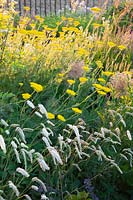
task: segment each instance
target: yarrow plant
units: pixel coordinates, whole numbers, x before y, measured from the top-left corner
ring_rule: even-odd
[[[125,7],[130,11],[128,4],[126,3],[124,8],[119,10],[116,5],[114,12],[107,17],[109,10],[106,11],[102,8],[94,7],[89,9],[89,18],[76,17],[70,16],[63,16],[57,19],[54,27],[46,23],[47,18],[44,19],[38,16],[28,17],[29,8],[25,7],[25,16],[18,16],[14,8],[14,1],[5,11],[4,1],[0,1],[0,43],[1,47],[0,54],[0,76],[1,80],[0,91],[0,117],[1,115],[0,128],[0,199],[8,199],[12,200],[17,199],[52,199],[56,200],[81,199],[98,199],[123,200],[132,198],[132,173],[133,151],[132,140],[133,136],[132,129],[133,103],[132,65],[131,50],[130,44],[128,39],[120,37],[131,29],[121,29],[119,25],[120,17],[124,16],[127,11]]]

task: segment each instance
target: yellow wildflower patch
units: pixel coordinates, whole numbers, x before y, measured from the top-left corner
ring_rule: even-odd
[[[93,7],[89,9],[95,13],[97,13],[101,12],[101,8],[96,7]]]
[[[72,109],[75,113],[82,114],[82,110],[76,107],[73,107]]]
[[[47,114],[47,118],[50,119],[55,119],[55,115],[53,113],[49,112]]]
[[[72,90],[68,89],[67,88],[66,93],[72,96],[75,96],[76,94],[77,93]]]
[[[81,84],[82,82],[82,84],[87,82],[88,80],[88,78],[84,77],[80,77],[79,80]]]
[[[87,72],[89,72],[90,68],[89,70],[88,66],[83,66],[83,70]]]
[[[102,24],[94,23],[92,24],[94,28],[98,28],[102,26]]]
[[[114,72],[108,71],[102,71],[102,74],[106,76],[109,76],[114,75]]]
[[[103,68],[103,65],[101,61],[99,60],[97,61],[96,62],[96,63],[99,68]]]
[[[24,85],[21,81],[19,84],[19,86],[23,86]]]
[[[67,120],[64,118],[65,117],[59,114],[58,116],[57,114],[57,118],[61,121],[65,122]]]
[[[112,48],[116,46],[116,44],[112,42],[109,42],[107,43],[110,48]]]
[[[27,93],[23,93],[22,95],[23,99],[27,100],[28,99],[31,97],[31,94]]]
[[[122,45],[119,45],[118,47],[120,51],[121,49],[121,51],[126,49],[126,46]]]
[[[30,86],[37,92],[41,92],[43,90],[43,86],[39,84],[34,82],[30,82]]]
[[[98,81],[104,83],[106,83],[106,80],[102,78],[98,78]]]
[[[97,90],[97,93],[104,96],[108,93],[105,92],[100,90]]]
[[[73,85],[75,82],[75,80],[69,79],[66,81],[70,84],[68,85]]]

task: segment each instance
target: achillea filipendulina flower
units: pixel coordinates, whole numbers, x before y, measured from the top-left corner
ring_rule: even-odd
[[[75,80],[69,79],[66,81],[70,84],[68,85],[73,85],[75,82]]]
[[[96,62],[96,63],[99,68],[103,68],[103,65],[101,61],[99,60],[97,61]]]
[[[43,90],[43,86],[39,84],[34,82],[30,82],[30,86],[37,92],[41,92]]]
[[[86,83],[88,80],[88,78],[84,77],[80,77],[79,80],[81,84]]]
[[[26,6],[25,6],[22,8],[26,11],[29,11],[30,9],[30,7]]]
[[[119,45],[118,47],[120,51],[121,49],[121,51],[126,49],[126,46],[122,45]]]
[[[98,81],[104,83],[106,83],[106,80],[102,78],[98,78]]]
[[[112,42],[109,42],[107,43],[110,48],[112,48],[116,46],[116,44]]]
[[[89,72],[90,70],[88,66],[83,66],[83,70],[86,72]]]
[[[101,95],[105,96],[107,93],[100,90],[97,90],[97,93]]]
[[[97,13],[101,12],[101,8],[96,7],[93,7],[89,9],[95,13]]]
[[[55,119],[55,115],[53,113],[49,112],[47,114],[48,119]]]
[[[63,73],[59,73],[58,76],[60,77],[64,77],[65,74]]]
[[[79,21],[75,21],[73,22],[74,26],[77,26],[81,23]]]
[[[103,86],[99,84],[91,84],[97,89],[102,90]]]
[[[23,83],[21,82],[20,81],[19,86],[23,86]]]
[[[82,110],[76,107],[73,107],[72,109],[75,113],[82,114]]]
[[[61,78],[59,78],[55,81],[57,81],[57,83],[61,83],[63,79]]]
[[[92,24],[94,28],[98,28],[102,26],[102,24],[94,23]]]
[[[102,89],[103,91],[107,93],[113,91],[108,87],[103,86]]]
[[[114,74],[114,72],[108,71],[102,71],[102,75],[109,76],[115,75]]]
[[[93,86],[97,89],[95,90],[100,90],[106,92],[106,93],[111,92],[111,89],[108,87],[103,86],[99,84],[93,84]]]
[[[72,91],[74,90],[68,89],[67,88],[66,93],[72,96],[75,96],[76,94],[76,92]]]
[[[27,93],[23,93],[22,95],[23,99],[27,100],[28,99],[31,97],[31,94]]]
[[[65,122],[67,120],[64,118],[65,117],[59,114],[58,116],[57,114],[57,118],[61,121]]]

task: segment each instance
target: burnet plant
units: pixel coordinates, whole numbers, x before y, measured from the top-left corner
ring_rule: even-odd
[[[56,129],[56,123],[49,119],[49,114],[43,104],[39,104],[35,105],[32,101],[26,99],[20,114],[22,118],[22,112],[25,112],[25,119],[20,118],[20,121],[16,123],[8,123],[8,119],[1,119],[1,128],[2,132],[0,135],[1,172],[0,177],[1,177],[0,196],[1,199],[35,199],[35,197],[39,199],[49,199],[52,197],[55,199],[65,199],[66,194],[73,192],[77,189],[77,186],[71,183],[71,190],[68,184],[69,178],[74,180],[79,178],[72,175],[72,169],[75,168],[80,174],[84,168],[84,164],[88,162],[88,167],[94,164],[90,163],[94,161],[100,166],[102,162],[103,167],[100,172],[95,170],[91,178],[101,175],[105,171],[111,171],[116,168],[121,175],[123,172],[121,167],[121,163],[126,162],[132,168],[132,157],[133,153],[132,148],[132,135],[126,124],[123,116],[118,112],[114,110],[108,110],[107,112],[110,117],[110,121],[107,127],[101,127],[98,132],[88,131],[86,125],[81,118],[77,123],[72,124],[65,122],[63,128],[58,132]],[[87,190],[92,198],[98,198],[94,193]],[[132,113],[132,107],[128,108],[127,113]],[[123,145],[124,140],[127,140],[127,146]],[[32,120],[32,124],[30,124],[30,120]],[[118,123],[115,122],[116,118]]]

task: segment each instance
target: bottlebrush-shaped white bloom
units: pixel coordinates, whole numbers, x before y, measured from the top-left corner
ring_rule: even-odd
[[[32,108],[33,109],[35,109],[35,107],[33,103],[29,100],[26,101],[26,102],[28,106]]]
[[[19,191],[12,181],[8,181],[9,188],[11,188],[16,195],[18,197],[20,193],[19,192]]]
[[[63,163],[59,154],[55,148],[50,146],[46,148],[48,149],[48,150],[50,154],[51,154],[55,165],[58,163],[62,165],[63,165]]]
[[[49,140],[45,137],[42,137],[42,139],[45,143],[47,147],[50,147],[51,141],[47,141]]]
[[[47,195],[43,194],[41,196],[41,200],[49,200],[49,198],[45,196]]]
[[[6,154],[6,147],[4,139],[2,135],[0,135],[0,146],[4,153]]]
[[[14,130],[19,133],[20,137],[21,140],[25,143],[26,143],[25,136],[23,130],[19,127],[18,127]]]
[[[11,141],[11,144],[13,148],[17,149],[17,144],[13,141]]]
[[[28,200],[32,200],[30,196],[26,194],[23,196]]]
[[[32,189],[36,191],[40,190],[39,189],[37,186],[33,185],[32,184],[31,189]]]
[[[4,119],[1,119],[2,126],[3,125],[6,127],[10,126],[9,125]]]
[[[130,140],[131,142],[132,138],[131,134],[129,130],[127,130],[127,135],[129,140]]]
[[[41,185],[45,193],[46,191],[47,193],[47,189],[45,185],[39,178],[35,177],[31,179],[33,180],[31,181],[39,183],[39,185]]]
[[[10,133],[10,131],[9,130],[5,130],[5,132],[8,136]]]
[[[25,170],[19,167],[16,169],[16,173],[17,172],[28,178],[30,176],[28,172]]]
[[[45,107],[41,104],[38,104],[39,112],[40,110],[41,114],[45,114],[46,117],[48,117],[47,111]]]
[[[73,130],[76,136],[77,140],[79,146],[80,152],[82,151],[81,144],[79,131],[77,127],[77,126],[72,125],[68,124],[69,128]]]
[[[43,171],[50,170],[49,166],[47,164],[44,160],[44,159],[37,158],[37,160],[39,164],[39,165]]]
[[[35,113],[38,117],[42,118],[43,117],[37,110]]]

